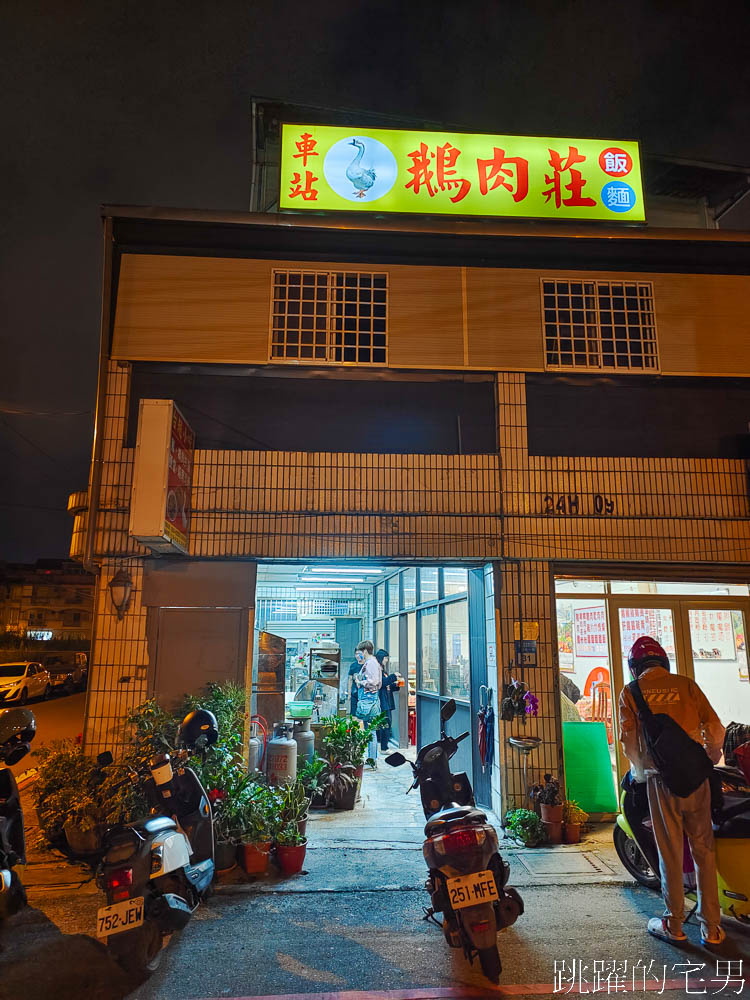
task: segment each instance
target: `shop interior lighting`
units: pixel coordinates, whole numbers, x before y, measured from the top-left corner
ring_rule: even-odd
[[[301,585],[296,585],[294,589],[299,592],[322,591],[329,591],[333,590],[340,591],[353,591],[354,588],[350,586],[318,586],[308,585],[310,586],[299,584]]]
[[[328,573],[337,576],[345,574],[368,575],[376,575],[385,571],[381,568],[375,568],[361,567],[357,568],[351,567],[319,567],[306,567],[304,572],[308,572],[318,574]]]

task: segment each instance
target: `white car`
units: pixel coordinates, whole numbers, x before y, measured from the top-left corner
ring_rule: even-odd
[[[29,698],[41,697],[48,698],[52,690],[51,679],[47,670],[38,662],[17,662],[13,663],[0,663],[0,705],[8,703],[25,704]]]

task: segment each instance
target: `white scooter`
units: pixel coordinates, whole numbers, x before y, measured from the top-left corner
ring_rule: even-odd
[[[126,970],[141,974],[155,969],[172,934],[185,926],[201,900],[209,894],[214,873],[214,850],[212,812],[208,797],[196,774],[186,763],[190,754],[207,748],[218,739],[217,723],[213,713],[200,709],[189,714],[181,725],[180,738],[185,747],[173,756],[161,754],[153,758],[143,786],[153,810],[150,818],[110,829],[107,834],[105,854],[97,875],[97,884],[106,893],[107,905],[99,909],[97,916],[97,936],[106,938],[107,946]]]

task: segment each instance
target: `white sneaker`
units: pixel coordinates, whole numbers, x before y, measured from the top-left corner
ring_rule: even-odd
[[[666,917],[654,917],[649,920],[647,926],[648,933],[663,940],[675,943],[681,943],[687,941],[687,936],[681,928],[677,934],[671,931]]]

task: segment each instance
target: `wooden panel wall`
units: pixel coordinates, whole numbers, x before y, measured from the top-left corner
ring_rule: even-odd
[[[271,272],[274,267],[386,271],[389,275],[389,366],[394,368],[535,371],[544,370],[540,277],[581,279],[583,273],[547,270],[363,265],[356,266],[338,262],[322,265],[299,261],[275,261],[126,254],[122,258],[112,351],[115,359],[256,364],[268,364]],[[589,278],[653,281],[661,373],[679,375],[736,375],[750,372],[750,276],[585,272]]]

